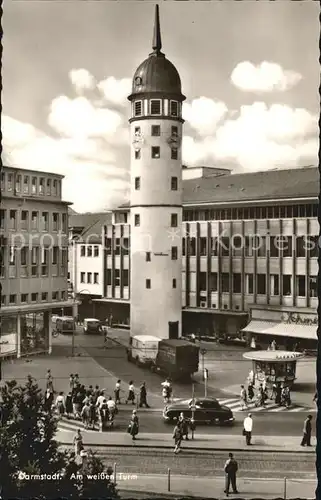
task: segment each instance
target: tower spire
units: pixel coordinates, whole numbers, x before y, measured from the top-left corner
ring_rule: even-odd
[[[154,26],[153,41],[153,45],[152,47],[155,53],[158,54],[160,53],[162,47],[161,36],[160,26],[159,13],[159,6],[160,5],[156,4],[155,9],[155,19]]]

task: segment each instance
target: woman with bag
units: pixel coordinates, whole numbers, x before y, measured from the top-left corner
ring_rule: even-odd
[[[132,436],[132,440],[135,440],[137,435],[139,431],[139,421],[136,410],[133,410],[133,411],[130,423],[128,427],[128,433]]]

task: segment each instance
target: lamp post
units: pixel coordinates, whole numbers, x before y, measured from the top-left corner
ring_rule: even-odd
[[[78,292],[74,292],[73,297],[72,313],[73,317],[73,323],[72,342],[72,357],[74,356],[75,344],[76,324],[76,319],[78,315],[78,305],[77,298],[82,292],[86,292],[90,293],[87,289],[83,289]]]

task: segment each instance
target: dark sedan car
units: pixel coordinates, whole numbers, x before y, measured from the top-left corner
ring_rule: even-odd
[[[192,416],[192,410],[194,409],[194,421],[200,423],[206,423],[223,425],[224,424],[231,424],[235,421],[232,411],[226,406],[222,405],[214,398],[194,398],[194,407],[193,406],[193,399],[190,399],[182,401],[166,406],[163,412],[163,417],[166,423],[174,423],[178,418],[181,412],[185,413],[184,416],[188,421]]]

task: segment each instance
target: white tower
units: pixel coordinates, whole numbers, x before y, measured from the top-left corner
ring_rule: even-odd
[[[162,51],[158,4],[155,13],[155,21],[152,52],[136,71],[133,78],[132,93],[128,98],[131,102],[131,117],[129,121],[131,129],[131,265],[130,274],[131,298],[131,336],[140,334],[153,335],[163,339],[181,337],[182,299],[182,165],[181,157],[182,119],[182,102],[186,99],[181,90],[181,83],[179,75],[173,64],[167,60]]]

